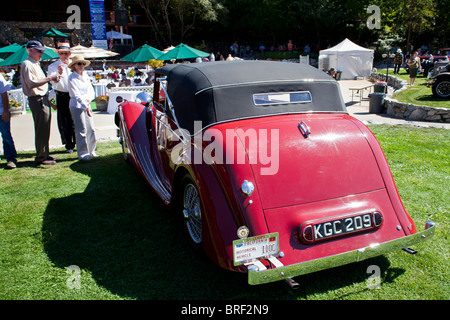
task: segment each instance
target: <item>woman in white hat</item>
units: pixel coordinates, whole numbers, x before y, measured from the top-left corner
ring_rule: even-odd
[[[73,57],[71,62],[68,66],[72,72],[69,77],[69,87],[70,101],[69,105],[75,127],[77,153],[80,160],[88,160],[93,157],[97,157],[96,151],[96,138],[94,125],[90,103],[95,97],[95,93],[89,78],[85,72],[85,67],[89,65],[89,61],[84,59],[83,55],[78,55]]]

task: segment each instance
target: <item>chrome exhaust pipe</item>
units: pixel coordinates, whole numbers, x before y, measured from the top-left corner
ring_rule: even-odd
[[[295,289],[294,290],[299,288],[301,286],[294,280],[292,280],[294,279],[289,277],[285,279],[285,282],[289,285],[291,289]]]

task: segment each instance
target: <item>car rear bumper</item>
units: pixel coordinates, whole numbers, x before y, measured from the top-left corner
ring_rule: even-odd
[[[389,252],[405,248],[411,245],[418,244],[431,238],[435,232],[435,222],[427,222],[424,230],[411,235],[390,241],[378,244],[378,243],[366,247],[340,254],[281,267],[260,271],[248,270],[248,283],[252,285],[262,284],[281,280],[314,272],[364,260],[370,258],[385,254]]]

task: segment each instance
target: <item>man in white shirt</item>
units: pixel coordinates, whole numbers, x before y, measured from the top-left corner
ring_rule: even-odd
[[[68,79],[71,72],[67,65],[71,62],[70,56],[71,57],[70,45],[67,43],[58,43],[56,49],[53,50],[59,54],[59,59],[48,66],[48,75],[52,75],[56,74],[60,76],[60,82],[52,82],[52,86],[56,94],[57,116],[57,121],[62,143],[64,144],[67,152],[71,153],[75,147],[76,143],[75,138],[74,124],[72,118],[69,107],[70,95],[69,97]]]

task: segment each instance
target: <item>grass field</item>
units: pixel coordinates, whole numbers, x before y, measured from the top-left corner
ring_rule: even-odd
[[[433,97],[431,87],[427,87],[426,85],[429,79],[424,77],[423,75],[419,74],[415,81],[414,85],[405,90],[393,95],[393,98],[399,101],[418,105],[422,105],[439,108],[450,108],[450,101]],[[396,74],[395,76],[404,80],[409,84],[409,75],[406,71],[402,69],[399,74]],[[380,73],[385,73],[385,70],[379,70]]]
[[[123,160],[118,142],[99,143],[100,158],[83,163],[76,160],[76,155],[65,154],[62,150],[54,150],[59,159],[57,165],[46,168],[34,167],[34,153],[20,153],[18,169],[5,171],[3,160],[0,170],[0,300],[28,299],[47,300],[55,299],[70,300],[139,300],[143,299],[182,300],[234,300],[238,299],[285,300],[354,300],[427,299],[448,300],[450,296],[450,214],[449,210],[450,188],[450,131],[442,129],[382,126],[370,126],[380,141],[390,165],[405,207],[415,221],[418,229],[422,230],[427,219],[437,222],[437,233],[431,241],[412,247],[419,252],[414,256],[401,251],[357,263],[296,278],[301,287],[294,291],[281,282],[258,286],[248,286],[245,274],[238,274],[220,269],[209,261],[194,255],[184,240],[178,220],[170,214],[135,170]],[[377,290],[368,288],[368,268],[373,264],[381,269],[381,284]]]

